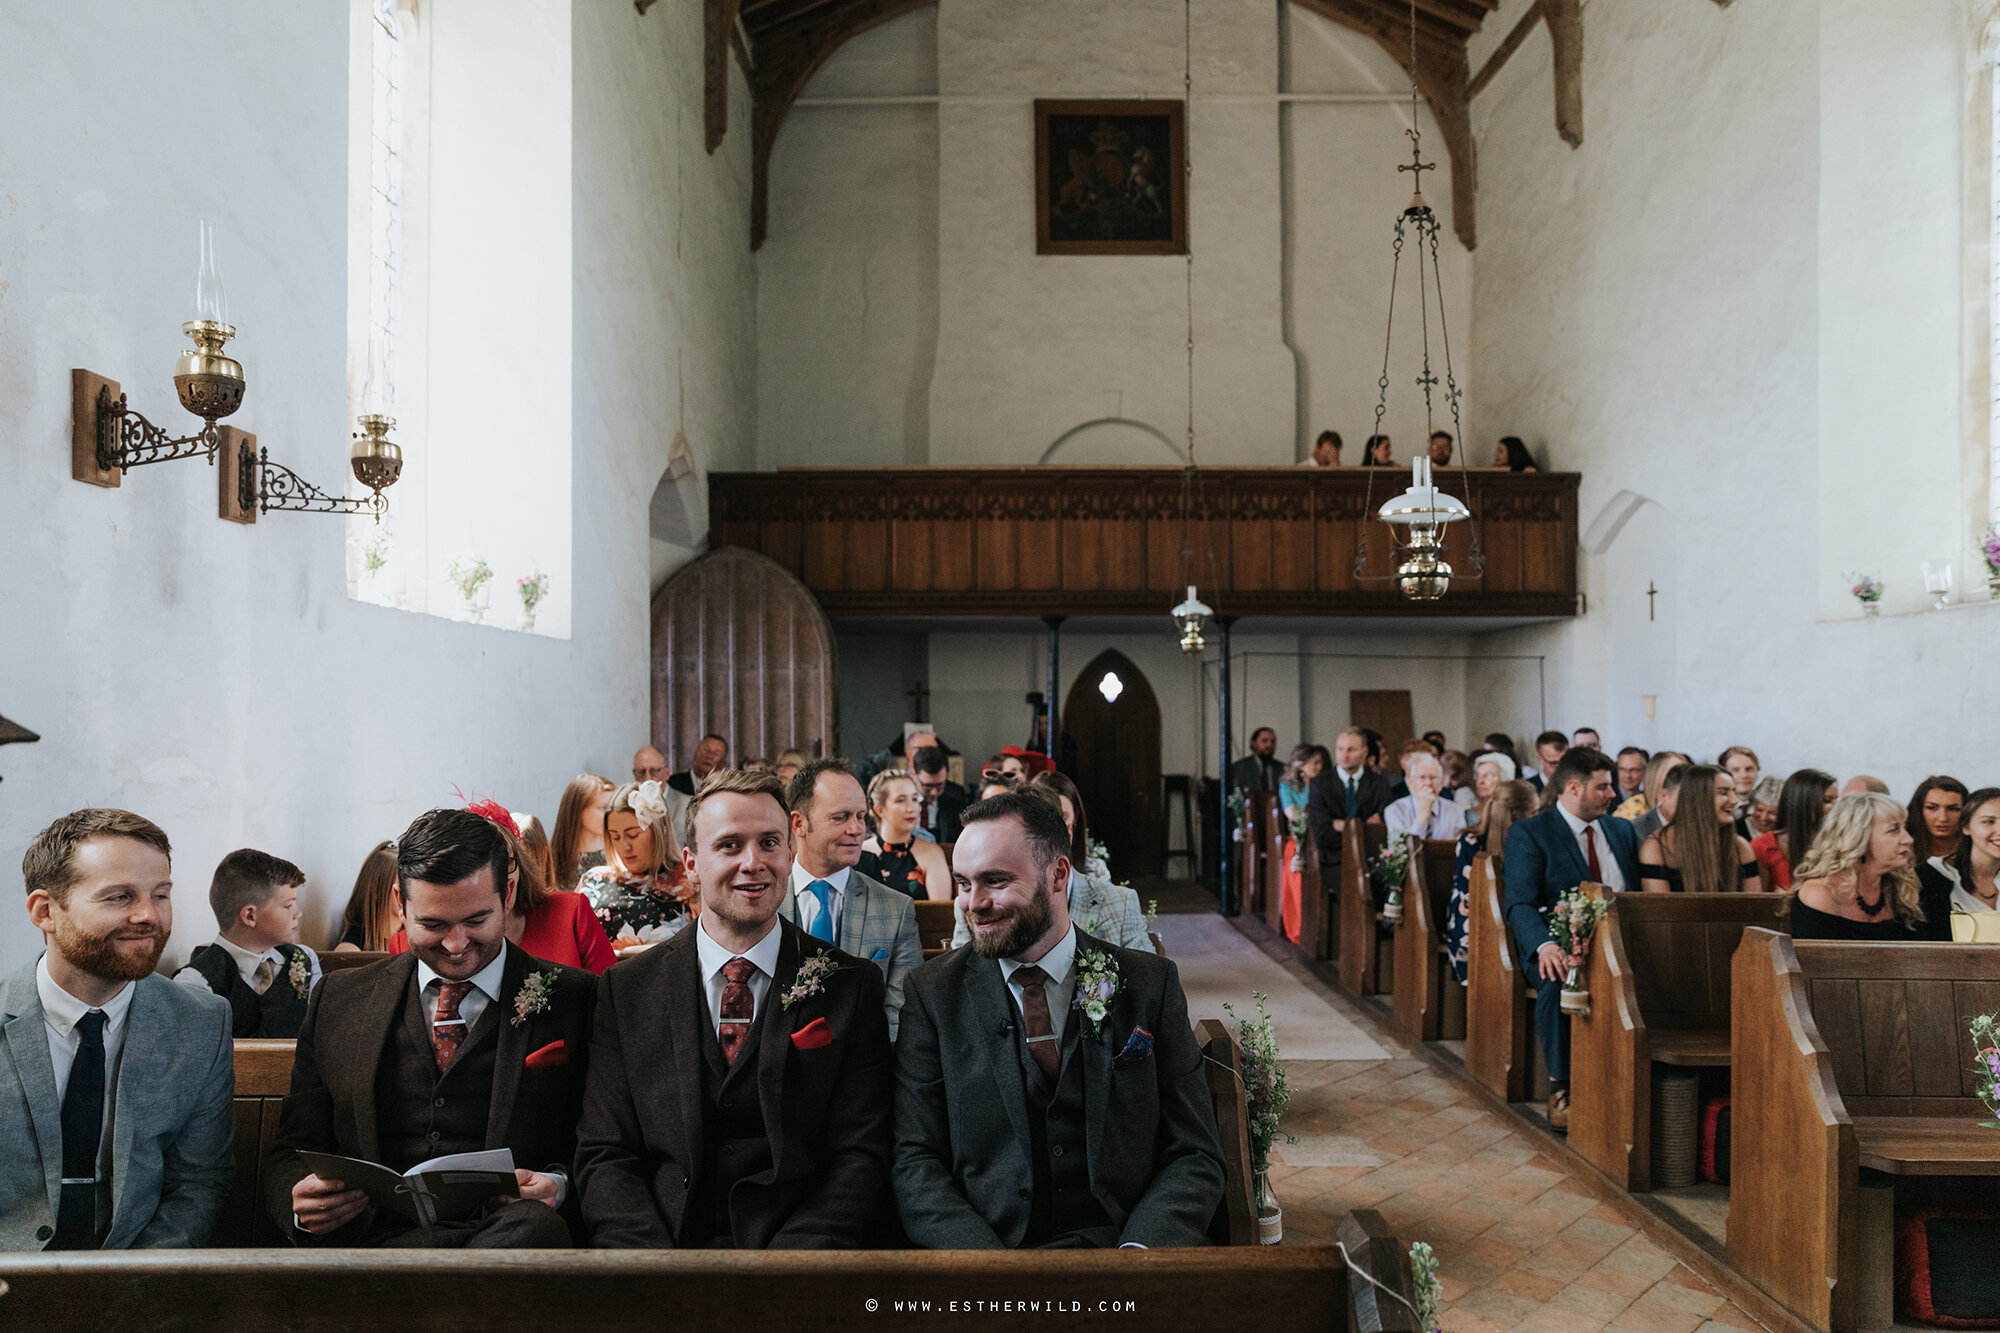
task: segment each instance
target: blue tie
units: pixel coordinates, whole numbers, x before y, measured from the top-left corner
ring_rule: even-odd
[[[61,1108],[62,1175],[56,1233],[46,1248],[50,1250],[96,1249],[97,1174],[105,1088],[105,1051],[102,1034],[108,1017],[100,1010],[90,1010],[75,1025],[80,1038]]]
[[[807,889],[818,905],[818,911],[809,934],[828,943],[835,943],[831,904],[832,898],[832,885],[823,880],[813,880]]]

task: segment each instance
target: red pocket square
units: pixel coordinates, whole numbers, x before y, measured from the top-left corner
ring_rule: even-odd
[[[527,1068],[536,1069],[566,1066],[568,1062],[567,1047],[566,1041],[558,1040],[538,1049],[527,1056],[525,1064]]]
[[[815,1019],[804,1027],[791,1035],[791,1039],[796,1048],[803,1050],[817,1049],[830,1045],[834,1039],[831,1030],[824,1017]]]

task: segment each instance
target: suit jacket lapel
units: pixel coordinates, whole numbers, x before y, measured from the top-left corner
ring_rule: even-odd
[[[693,932],[700,929],[698,918],[661,948],[672,949],[664,975],[666,987],[665,1019],[670,1045],[663,1072],[636,1067],[632,1061],[639,1048],[629,1040],[626,1044],[627,1080],[634,1086],[665,1076],[678,1093],[680,1145],[678,1160],[692,1169],[701,1159],[704,1118],[703,1105],[704,1055],[703,1042],[713,1043],[716,1039],[706,1005],[697,944]]]
[[[167,1073],[163,1056],[168,1044],[155,1039],[152,998],[145,980],[133,983],[133,998],[126,1014],[124,1035],[115,1084],[112,1169],[114,1193],[111,1217],[111,1232],[118,1233],[127,1204],[127,1193],[133,1173],[130,1166],[140,1101],[160,1091]]]
[[[1556,854],[1562,858],[1564,887],[1561,891],[1589,879],[1589,870],[1577,839],[1560,809],[1553,809],[1549,812],[1550,820],[1550,835],[1557,844]]]
[[[35,969],[33,965],[11,976],[0,999],[4,1001],[6,1042],[29,1108],[36,1141],[44,1171],[51,1214],[59,1212],[61,1171],[60,1102],[57,1096],[43,1010],[35,986]]]
[[[498,1020],[496,1062],[491,1090],[486,1146],[489,1150],[505,1146],[509,1141],[515,1099],[527,1051],[527,1020],[518,1026],[513,1020],[516,999],[522,986],[535,969],[531,955],[510,943],[505,946],[506,960],[502,975],[501,994],[496,1001],[494,1017]]]
[[[760,1022],[757,1080],[759,1103],[772,1156],[773,1179],[781,1172],[788,1136],[785,1131],[783,1090],[795,1020],[804,1016],[783,1009],[781,996],[794,984],[807,938],[790,922],[779,921],[778,928],[782,933],[774,975],[766,992]],[[802,1011],[825,1009],[824,991],[797,1006]],[[847,910],[854,906],[851,879]]]
[[[838,929],[838,947],[843,951],[867,961],[865,946],[867,936],[869,895],[866,888],[867,880],[858,870],[850,871]]]
[[[1130,978],[1120,969],[1117,975],[1116,989],[1103,1023],[1103,1034],[1093,1034],[1089,1020],[1081,1009],[1072,1009],[1067,1021],[1079,1025],[1077,1057],[1081,1060],[1085,1094],[1087,1160],[1093,1164],[1103,1161],[1102,1141],[1109,1112],[1109,1076],[1114,1049],[1111,1043],[1121,1031],[1129,1032],[1128,1014],[1132,1012],[1125,992]],[[1084,952],[1095,949],[1112,956],[1108,945],[1078,930],[1077,956],[1079,970]]]
[[[406,997],[416,1004],[414,989],[418,960],[412,952],[390,960],[374,983],[374,990],[367,1001],[354,1009],[356,1057],[361,1063],[355,1109],[358,1155],[369,1161],[379,1160],[380,1152],[376,1114],[376,1079],[381,1059],[392,1038],[394,1027]],[[423,1026],[420,1004],[416,1016],[417,1026]],[[323,1080],[330,1071],[321,1069]],[[322,1042],[321,1050],[330,1049]]]
[[[973,955],[968,960],[968,1000],[980,1048],[986,1052],[988,1064],[1000,1100],[1010,1120],[1017,1142],[1025,1147],[1030,1141],[1025,1087],[1019,1061],[1018,1017],[998,961]]]

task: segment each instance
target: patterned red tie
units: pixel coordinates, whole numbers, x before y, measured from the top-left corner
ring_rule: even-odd
[[[459,1012],[459,1005],[473,987],[469,982],[440,980],[438,1000],[433,1020],[432,1033],[436,1065],[440,1074],[446,1071],[465,1039],[467,1027]]]
[[[1588,870],[1591,877],[1593,883],[1603,883],[1601,867],[1595,843],[1594,826],[1586,825],[1584,831]]]
[[[724,964],[722,971],[725,981],[721,997],[719,1040],[724,1055],[732,1065],[747,1037],[754,1017],[754,1000],[747,983],[757,968],[747,958],[737,957]]]

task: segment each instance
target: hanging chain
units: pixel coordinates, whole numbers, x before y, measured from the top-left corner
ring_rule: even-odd
[[[1194,258],[1191,239],[1185,242],[1185,287],[1187,386],[1187,466],[1191,470],[1196,466],[1194,406],[1195,402],[1195,343],[1193,298]],[[1183,147],[1184,180],[1182,202],[1183,212],[1191,223],[1192,203],[1192,135],[1187,122],[1191,119],[1192,93],[1191,0],[1184,0],[1184,68]]]
[[[1444,308],[1441,273],[1438,263],[1439,226],[1433,217],[1429,238],[1433,279],[1437,286],[1441,339],[1445,363],[1445,390],[1452,421],[1453,432],[1459,451],[1462,484],[1465,488],[1465,502],[1470,513],[1471,536],[1469,560],[1474,577],[1483,576],[1485,565],[1481,535],[1480,511],[1475,502],[1474,483],[1467,461],[1471,447],[1463,433],[1460,410],[1462,391],[1456,382],[1451,359],[1448,325]]]

